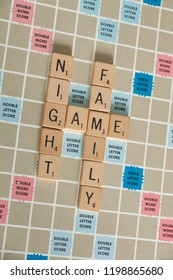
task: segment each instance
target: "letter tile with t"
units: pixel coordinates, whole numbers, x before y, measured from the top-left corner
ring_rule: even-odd
[[[39,178],[55,180],[59,179],[60,169],[60,157],[58,156],[49,155],[45,154],[39,154],[38,166],[37,175]]]
[[[111,100],[112,89],[108,88],[95,86],[91,86],[90,94],[90,98],[89,107],[91,110],[102,111],[106,112],[110,112],[110,108]]]

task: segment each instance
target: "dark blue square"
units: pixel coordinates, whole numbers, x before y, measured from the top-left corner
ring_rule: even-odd
[[[161,1],[163,0],[143,0],[143,3],[150,5],[156,6],[160,7],[158,6],[161,6]]]

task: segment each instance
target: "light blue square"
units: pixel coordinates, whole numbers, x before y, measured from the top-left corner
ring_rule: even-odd
[[[94,252],[94,257],[95,259],[108,260],[112,260],[114,259],[115,243],[115,237],[103,236],[96,236]]]
[[[71,252],[72,242],[72,233],[68,232],[60,231],[56,231],[58,232],[53,232],[52,238],[51,249],[51,253],[52,255],[63,256],[70,256]]]
[[[88,1],[84,0],[80,0],[80,12],[83,13],[91,15],[98,15],[99,12],[100,0],[92,0]]]
[[[169,128],[168,141],[168,147],[173,147],[173,125],[170,125]]]
[[[124,0],[122,6],[121,15],[121,19],[124,23],[125,22],[133,24],[137,24],[139,23],[140,13],[141,5],[137,3],[130,1],[126,1]]]
[[[14,98],[8,97],[1,97],[0,100],[0,120],[3,121],[14,123],[18,123],[19,121],[20,116],[21,112],[21,99]]]
[[[90,212],[78,210],[76,218],[76,223],[75,230],[76,232],[87,233],[92,234],[90,233],[95,233],[96,223],[96,213],[90,211]]]
[[[130,107],[131,101],[131,96],[128,94],[122,93],[118,93],[114,91],[112,92],[111,103],[111,113],[114,114],[123,115],[128,116],[129,114]]]
[[[126,142],[115,140],[117,139],[113,139],[107,138],[106,142],[105,157],[105,162],[117,164],[122,164],[124,163],[125,155],[126,146]]]
[[[83,142],[83,135],[82,133],[78,133],[69,131],[65,131],[64,133],[63,142],[62,152],[62,156],[76,158],[81,158],[82,154]]]
[[[88,108],[89,103],[89,99],[90,87],[86,85],[82,85],[73,83],[71,83],[70,88],[69,99],[68,101],[69,105],[77,106],[82,107]]]
[[[114,20],[102,18],[101,17],[99,21],[98,34],[98,39],[106,42],[110,42],[115,43],[117,39],[118,26],[118,22]]]

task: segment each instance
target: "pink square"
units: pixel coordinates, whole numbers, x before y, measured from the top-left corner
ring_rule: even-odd
[[[142,200],[141,214],[146,215],[153,216],[157,216],[159,215],[160,203],[160,195],[156,194],[148,193],[143,193]]]
[[[170,241],[168,242],[173,242],[173,220],[169,219],[162,219],[160,220],[159,235],[159,240]]]
[[[34,11],[34,3],[32,3],[25,1],[15,0],[14,3],[12,14],[12,21],[17,22],[24,24],[32,24],[33,15]]]
[[[8,201],[4,200],[0,200],[0,224],[5,224],[6,222],[6,220],[8,212]]]
[[[156,70],[156,74],[163,76],[173,77],[173,56],[164,55],[160,54],[159,53],[157,57]]]
[[[51,52],[52,42],[52,38],[53,32],[44,30],[42,29],[35,28],[33,29],[32,42],[31,49],[37,51],[42,52],[49,53]]]
[[[15,199],[25,201],[31,201],[32,199],[34,188],[34,179],[32,178],[21,176],[14,176],[13,186],[12,193],[12,198]]]

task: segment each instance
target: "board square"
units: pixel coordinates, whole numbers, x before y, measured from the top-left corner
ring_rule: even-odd
[[[45,53],[49,53],[51,52],[52,42],[52,35],[53,35],[52,31],[49,31],[37,28],[35,28],[33,29],[32,40],[31,49],[35,51],[43,52]]]
[[[12,21],[24,24],[30,24],[31,26],[33,18],[34,14],[34,3],[24,2],[26,1],[15,0],[14,3],[12,17]]]

